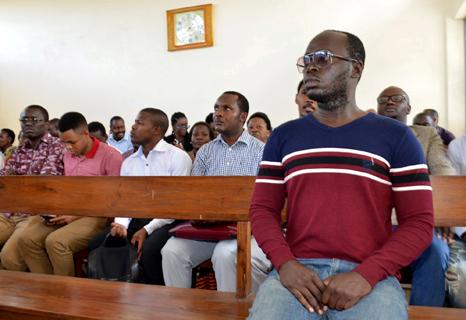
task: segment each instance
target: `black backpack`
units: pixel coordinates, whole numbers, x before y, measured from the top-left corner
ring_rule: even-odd
[[[88,278],[116,281],[131,282],[136,282],[140,273],[140,269],[137,256],[137,249],[131,245],[126,238],[114,237],[109,234],[108,233],[103,243],[97,248],[91,251],[88,256],[87,273]]]

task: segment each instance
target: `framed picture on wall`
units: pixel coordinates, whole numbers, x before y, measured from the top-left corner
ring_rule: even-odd
[[[213,46],[212,21],[212,3],[203,5],[181,8],[167,11],[167,24],[168,46],[168,51],[173,51],[198,48]]]

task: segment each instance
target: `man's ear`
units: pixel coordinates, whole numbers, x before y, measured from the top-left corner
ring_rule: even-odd
[[[407,115],[410,114],[411,108],[411,106],[408,102],[407,113],[406,112]]]
[[[246,123],[247,117],[248,117],[248,113],[246,112],[241,112],[240,116],[240,120],[244,123]]]
[[[360,61],[356,62],[355,61],[352,65],[352,71],[351,78],[355,78],[360,79],[363,71],[364,67],[363,63]]]

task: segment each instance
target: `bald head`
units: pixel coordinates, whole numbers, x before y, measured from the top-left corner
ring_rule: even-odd
[[[379,95],[377,99],[378,106],[377,113],[381,115],[389,117],[404,123],[407,124],[407,116],[410,112],[411,108],[408,95],[404,90],[398,87],[394,86],[390,86],[383,90]]]

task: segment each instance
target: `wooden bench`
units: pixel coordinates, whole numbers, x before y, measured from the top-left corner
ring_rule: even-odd
[[[156,319],[160,318],[181,319],[244,319],[253,298],[250,294],[250,226],[248,210],[254,182],[254,177],[38,177],[10,176],[0,178],[0,212],[19,212],[63,214],[110,217],[116,216],[235,221],[238,226],[237,294],[203,290],[170,288],[137,284],[108,282],[104,281],[4,271],[0,271],[0,319]],[[437,226],[466,225],[466,177],[432,177]],[[409,307],[410,319],[466,319],[466,310],[443,308]]]

